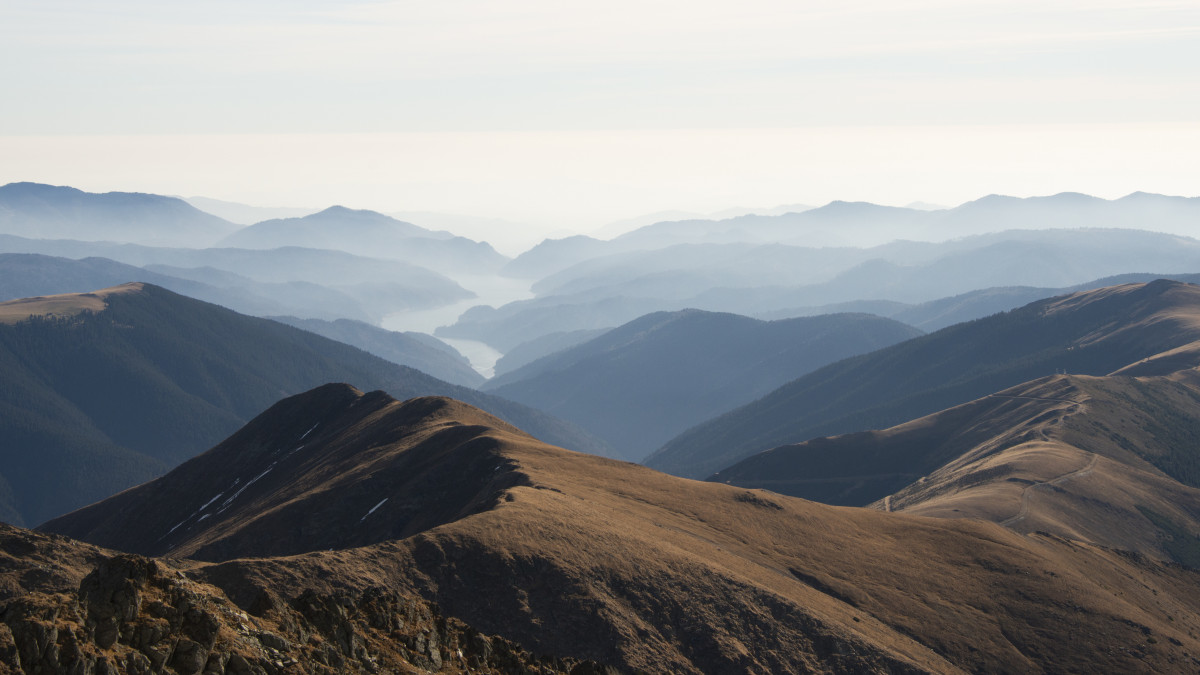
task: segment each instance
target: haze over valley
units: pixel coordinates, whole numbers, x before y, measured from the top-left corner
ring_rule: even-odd
[[[1200,6],[1188,1],[746,2],[424,3],[331,0],[181,3],[20,0],[0,4],[0,617],[0,675],[552,675],[887,673],[1200,673],[1200,87]]]
[[[384,663],[442,671],[539,663],[543,673],[607,667],[654,672],[1061,668],[1188,670],[1200,620],[1197,376],[1200,242],[1182,233],[1200,214],[1200,200],[1138,193],[1112,201],[1071,194],[1029,199],[989,197],[951,208],[899,208],[839,202],[799,211],[648,223],[606,239],[571,234],[508,257],[485,243],[364,209],[339,206],[243,225],[170,197],[15,183],[0,188],[0,357],[5,373],[1,412],[0,519],[72,539],[6,528],[8,667],[112,663],[121,671],[190,672],[199,663],[252,668],[279,658],[313,673]],[[175,599],[105,620],[96,584],[131,584],[140,597],[181,597],[165,557],[205,585],[185,596],[211,607],[208,632],[136,632],[177,612]],[[382,603],[437,623],[440,643],[389,640],[366,612]],[[1082,624],[1123,650],[1060,649],[1053,625]],[[57,627],[51,653],[34,649],[33,615],[91,617]],[[330,629],[316,607],[346,602],[348,623]],[[44,554],[61,560],[44,583],[27,576]],[[930,570],[953,583],[928,601]],[[686,622],[680,608],[700,606],[713,613]],[[1150,595],[1127,599],[1129,577]],[[537,629],[553,615],[561,628]]]

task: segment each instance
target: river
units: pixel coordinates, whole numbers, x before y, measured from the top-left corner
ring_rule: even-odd
[[[476,293],[477,297],[434,309],[398,313],[385,316],[381,323],[383,328],[394,331],[412,331],[433,334],[436,328],[454,323],[464,311],[478,305],[488,305],[498,307],[513,301],[532,298],[531,281],[497,276],[455,277],[455,281],[463,287]],[[486,343],[474,340],[438,338],[458,350],[471,364],[476,371],[488,378],[493,377],[495,363],[503,354]]]

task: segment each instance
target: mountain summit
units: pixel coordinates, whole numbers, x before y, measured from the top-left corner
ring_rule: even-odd
[[[524,481],[495,451],[502,439],[517,443],[536,443],[533,438],[483,411],[445,397],[422,397],[399,402],[380,391],[365,394],[347,384],[329,384],[277,403],[216,448],[187,462],[166,476],[45,524],[44,529],[130,552],[212,560],[287,555],[319,549],[356,547],[409,536],[493,505],[504,490]]]
[[[497,270],[509,260],[486,243],[477,242],[442,231],[433,231],[373,211],[334,206],[317,213],[302,217],[267,220],[238,230],[223,240],[220,245],[234,248],[267,249],[291,246],[318,249],[332,249],[375,258],[388,258],[434,268],[446,273],[464,273],[481,274]]]

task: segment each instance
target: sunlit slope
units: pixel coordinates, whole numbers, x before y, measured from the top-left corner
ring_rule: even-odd
[[[989,398],[1008,398],[1023,409],[1008,416],[987,415],[985,401],[963,406],[974,410],[949,411],[881,433],[880,454],[897,453],[897,462],[911,442],[912,427],[942,428],[943,439],[969,430],[974,437],[963,443],[943,443],[939,454],[960,453],[913,483],[877,502],[875,507],[932,516],[985,518],[1022,532],[1046,531],[1076,539],[1140,552],[1200,567],[1200,394],[1196,370],[1169,377],[1059,377],[1008,390]]]
[[[152,483],[58,520],[49,528],[87,538],[117,536],[226,561],[194,568],[188,574],[219,586],[244,607],[259,607],[273,592],[285,604],[298,595],[377,587],[417,592],[478,629],[514,640],[533,652],[566,655],[655,672],[710,673],[1061,671],[1187,670],[1200,644],[1200,576],[1184,568],[1044,535],[1024,536],[989,522],[936,519],[828,506],[758,491],[676,478],[646,468],[551,447],[460,403],[440,398],[400,402],[331,385],[280,402],[220,446]],[[285,551],[297,554],[282,558],[258,558]]]

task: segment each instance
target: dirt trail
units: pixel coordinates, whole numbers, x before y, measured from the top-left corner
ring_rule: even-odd
[[[1036,400],[1072,403],[1070,404],[1079,405],[1083,402],[1072,399],[1064,398],[1041,397],[1029,396],[1012,395],[996,394],[989,394],[990,397],[1015,399]]]
[[[1018,513],[1012,517],[1001,522],[1001,525],[1008,527],[1025,518],[1029,511],[1029,497],[1032,490],[1036,488],[1048,485],[1058,485],[1069,480],[1085,476],[1091,473],[1097,462],[1099,456],[1093,453],[1091,459],[1085,467],[1059,476],[1051,480],[1037,483],[1028,486],[1022,491],[1021,500],[1021,507]]]

